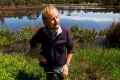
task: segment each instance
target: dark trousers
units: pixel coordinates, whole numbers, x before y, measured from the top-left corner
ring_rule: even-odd
[[[54,73],[50,72],[52,73],[46,73],[46,76],[47,80],[64,80],[64,78],[60,75],[62,74]]]
[[[64,79],[61,74],[62,73],[55,73],[52,69],[52,68],[46,65],[44,65],[40,63],[38,64],[42,67],[43,67],[44,70],[46,74],[46,79],[49,80],[64,80]]]

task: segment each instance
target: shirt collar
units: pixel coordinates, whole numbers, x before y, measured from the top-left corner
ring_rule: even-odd
[[[55,31],[57,32],[57,36],[62,33],[62,29],[60,25],[59,28],[56,30]],[[49,31],[48,28],[45,27],[43,30],[47,35],[49,35]]]
[[[57,36],[62,33],[62,30],[60,25],[59,28],[55,31],[57,32]]]

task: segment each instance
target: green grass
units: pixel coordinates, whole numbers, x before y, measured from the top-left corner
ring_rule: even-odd
[[[78,44],[75,43],[75,50],[72,61],[70,67],[70,69],[69,80],[82,80],[87,79],[87,80],[91,78],[91,79],[102,80],[119,80],[120,78],[120,50],[118,49],[107,49],[99,47],[93,48],[88,47],[84,48],[79,48]],[[25,79],[34,80],[35,78],[39,78],[39,80],[43,80],[45,79],[45,75],[43,70],[42,69],[39,65],[37,60],[33,57],[32,57],[25,55],[27,53],[16,53],[10,54],[0,53],[0,79],[3,80],[19,80],[25,78]]]
[[[86,79],[88,80],[90,76],[91,79],[97,78],[95,79],[99,80],[119,80],[120,78],[120,73],[119,75],[120,71],[120,50],[118,49],[107,49],[98,47],[94,48],[87,47],[82,49],[78,48],[80,47],[76,45],[75,50],[75,51],[71,65],[70,71],[71,73],[70,78],[71,76],[71,80],[81,80]]]
[[[36,59],[28,60],[27,56],[26,56],[22,53],[14,53],[10,54],[0,53],[0,80],[34,80],[38,79],[40,80],[44,80],[45,76],[44,77],[44,73],[41,67],[39,67],[38,62]]]
[[[101,30],[98,32],[97,32],[94,30],[85,29],[81,29],[76,26],[72,26],[74,27],[71,27],[71,34],[74,41],[75,49],[75,50],[71,64],[70,69],[69,80],[110,80],[119,80],[120,78],[120,49],[114,48],[108,48],[100,47],[95,45],[91,47],[91,44],[94,44],[97,37],[106,35],[106,30]],[[36,79],[41,80],[45,80],[45,76],[44,72],[40,66],[39,67],[39,63],[37,59],[35,59],[34,54],[31,54],[26,51],[23,51],[23,53],[19,52],[20,51],[9,54],[3,53],[1,49],[0,56],[0,80],[34,80]],[[38,29],[39,28],[34,28],[26,27],[22,29],[21,29],[18,34],[16,39],[19,40],[21,41],[19,42],[28,42],[31,37]],[[13,42],[16,43],[12,40],[14,40],[13,34],[10,30],[9,36],[5,34],[9,31],[5,30],[4,35],[2,30],[1,29],[0,36],[0,45],[6,44],[4,45],[11,45]],[[82,44],[86,44],[88,46],[85,46],[81,47]],[[5,41],[3,40],[5,36]],[[3,43],[6,42],[8,43]],[[16,47],[18,47],[17,45]],[[7,41],[8,40],[10,41]],[[3,41],[5,42],[2,42]]]

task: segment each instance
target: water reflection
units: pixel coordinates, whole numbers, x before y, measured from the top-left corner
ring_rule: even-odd
[[[30,25],[33,24],[31,25],[36,25],[36,23],[38,20],[41,14],[40,10],[25,10],[21,11],[23,10],[19,11],[11,11],[7,10],[9,11],[0,11],[0,27],[3,28],[8,28],[13,30],[17,30],[22,27],[25,26]]]
[[[102,8],[98,7],[99,8],[91,7],[79,7],[81,6],[75,7],[62,7],[58,6],[59,11],[60,15],[61,25],[66,26],[77,25],[81,27],[92,28],[96,29],[105,28],[109,27],[109,26],[112,22],[116,20],[117,22],[120,18],[120,11],[119,9],[115,9],[111,8],[111,9]],[[30,25],[43,26],[43,23],[41,17],[41,11],[40,9],[34,10],[36,9],[32,10],[34,9],[30,10],[25,10],[21,11],[23,10],[15,11],[0,11],[0,28],[8,28],[16,31],[17,30],[27,25]]]

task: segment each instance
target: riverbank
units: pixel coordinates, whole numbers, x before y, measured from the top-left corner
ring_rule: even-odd
[[[62,7],[60,6],[65,7],[70,7],[68,6],[74,7],[78,7],[82,6],[87,7],[97,7],[101,8],[114,9],[120,9],[120,5],[118,6],[107,6],[109,5],[103,6],[96,3],[89,3],[87,4],[55,4],[58,8],[59,6]]]

